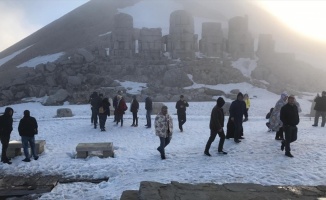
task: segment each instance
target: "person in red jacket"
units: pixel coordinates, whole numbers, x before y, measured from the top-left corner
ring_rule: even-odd
[[[116,112],[117,118],[116,125],[118,125],[120,121],[121,123],[121,128],[123,125],[123,116],[125,113],[125,112],[128,108],[123,97],[120,95],[118,95],[117,98],[118,100]]]

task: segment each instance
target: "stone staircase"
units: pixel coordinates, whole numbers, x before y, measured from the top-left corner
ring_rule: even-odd
[[[139,191],[130,190],[122,192],[121,200],[279,200],[302,199],[309,200],[326,199],[326,186],[265,186],[257,184],[245,183],[229,183],[220,185],[211,183],[195,184],[197,185],[176,182],[172,182],[169,184],[165,184],[154,182],[149,182],[145,181],[140,183],[140,187]]]

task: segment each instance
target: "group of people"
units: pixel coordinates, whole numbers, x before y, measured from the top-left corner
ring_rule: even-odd
[[[35,135],[38,134],[38,125],[36,119],[30,115],[30,111],[26,109],[23,113],[23,117],[20,121],[18,127],[18,131],[21,138],[24,153],[25,157],[22,161],[26,162],[30,162],[32,156],[34,160],[38,160],[39,156],[37,154],[35,147]],[[11,133],[13,129],[13,118],[12,118],[14,111],[11,107],[6,107],[4,114],[0,116],[0,137],[2,145],[1,162],[9,164],[13,164],[7,156],[7,150],[9,145],[10,137]],[[30,145],[32,155],[30,155],[28,149]]]

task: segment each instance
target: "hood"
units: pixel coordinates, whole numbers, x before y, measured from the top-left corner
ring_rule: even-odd
[[[221,108],[221,106],[222,108],[225,103],[224,99],[221,97],[220,96],[217,100],[217,106]]]
[[[29,110],[25,110],[24,113],[24,117],[30,117],[30,111]]]
[[[237,97],[242,96],[243,98],[243,95],[240,91],[237,96]]]
[[[4,114],[5,115],[10,116],[12,116],[13,112],[14,112],[12,108],[10,107],[6,107]],[[10,115],[9,112],[12,111],[12,114]]]

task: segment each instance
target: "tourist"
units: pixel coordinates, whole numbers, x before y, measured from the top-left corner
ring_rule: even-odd
[[[92,116],[94,125],[94,129],[98,128],[97,127],[98,121],[98,114],[99,108],[101,104],[102,99],[101,98],[96,92],[91,100],[92,112]]]
[[[243,119],[244,114],[245,116],[246,110],[246,106],[244,101],[243,100],[243,95],[240,91],[237,96],[237,99],[231,103],[230,110],[229,109],[230,115],[230,119],[234,124],[234,141],[237,143],[241,142],[240,139],[245,139],[241,136],[243,133],[243,125],[242,127]]]
[[[139,104],[137,100],[137,98],[134,94],[130,107],[130,111],[132,112],[133,118],[133,122],[131,126],[136,127],[138,126],[138,117],[137,115],[139,107]]]
[[[123,116],[125,113],[125,112],[128,108],[123,97],[120,95],[118,95],[117,98],[118,101],[116,111],[117,118],[116,125],[118,125],[120,121],[121,123],[121,128],[123,125]]]
[[[35,145],[35,135],[38,134],[38,126],[37,122],[35,118],[30,116],[30,112],[29,110],[25,110],[24,113],[24,117],[20,120],[18,128],[19,135],[21,136],[22,144],[25,157],[26,158],[21,161],[27,162],[31,162],[29,152],[28,147],[29,145],[31,149],[31,153],[35,161],[36,160],[39,158],[39,157],[36,152]]]
[[[326,91],[323,91],[321,96],[320,97],[318,93],[317,96],[314,101],[315,101],[315,105],[314,110],[316,111],[314,120],[314,124],[312,126],[316,127],[318,126],[318,122],[320,115],[322,119],[321,126],[322,127],[326,126],[325,125],[326,117]]]
[[[99,122],[101,131],[106,131],[105,125],[106,123],[107,117],[110,116],[110,103],[108,99],[109,98],[104,98],[101,103],[100,107],[99,108]]]
[[[118,105],[118,95],[122,95],[122,91],[119,90],[117,93],[117,95],[113,98],[113,102],[114,114],[114,122],[118,121],[117,120],[116,110]]]
[[[146,96],[145,102],[145,106],[146,114],[147,124],[145,125],[147,128],[151,128],[151,117],[153,106],[152,99],[148,96],[147,98]]]
[[[173,130],[173,121],[171,117],[168,113],[168,109],[167,106],[162,106],[160,113],[156,116],[155,121],[155,132],[158,137],[159,137],[160,141],[160,146],[156,149],[160,152],[161,156],[161,159],[166,159],[165,152],[165,148],[170,142],[172,138]]]
[[[280,119],[280,111],[283,106],[287,103],[287,100],[288,96],[286,92],[283,92],[281,95],[280,99],[277,102],[270,117],[269,121],[270,125],[270,129],[273,131],[277,131],[276,132],[275,140],[282,140],[284,139],[283,132],[283,125],[281,120]]]
[[[283,127],[285,134],[285,140],[283,140],[281,146],[281,150],[283,151],[285,146],[285,155],[289,157],[294,157],[291,153],[290,144],[291,143],[297,140],[297,130],[298,132],[297,126],[299,123],[299,116],[297,107],[295,104],[295,99],[293,95],[288,96],[288,103],[281,108],[280,114],[280,118],[283,123]]]
[[[186,121],[186,107],[189,107],[188,101],[184,100],[184,96],[182,95],[180,95],[180,100],[178,100],[175,107],[176,107],[177,111],[179,127],[180,131],[183,132],[183,125]]]
[[[224,125],[224,113],[223,108],[222,108],[225,103],[224,99],[221,97],[219,97],[216,104],[212,110],[211,112],[210,125],[210,136],[207,142],[205,149],[204,154],[208,156],[212,156],[211,155],[209,152],[210,147],[212,143],[215,139],[218,133],[220,139],[218,147],[218,152],[221,154],[227,154],[227,153],[223,151],[223,147],[225,139],[225,134],[223,129]]]
[[[248,121],[248,111],[250,107],[250,100],[248,94],[244,94],[244,98],[243,99],[246,105],[246,109],[245,118],[243,121],[244,122]]]
[[[14,110],[10,107],[6,107],[4,114],[1,116],[0,117],[0,135],[2,146],[1,162],[9,164],[11,164],[13,163],[9,161],[11,160],[7,157],[7,151],[10,139],[10,135],[13,129],[13,118],[12,118]]]

